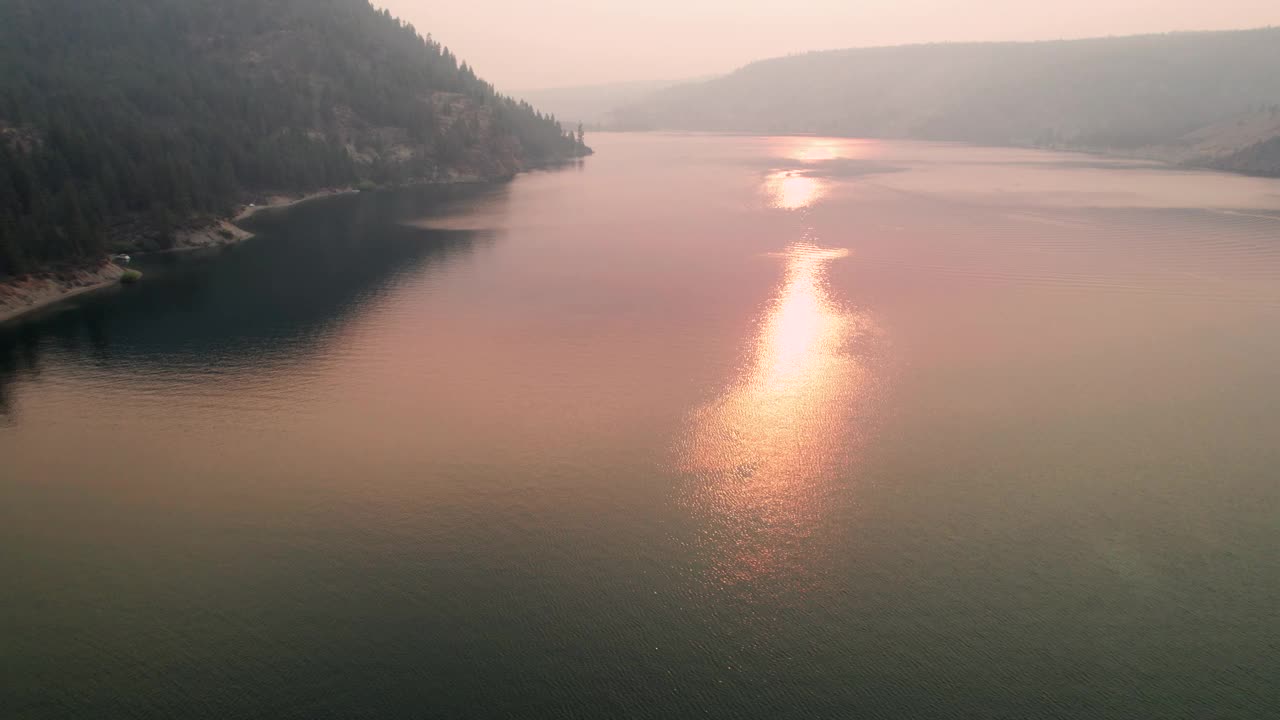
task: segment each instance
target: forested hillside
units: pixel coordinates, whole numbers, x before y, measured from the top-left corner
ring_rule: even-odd
[[[1206,164],[1219,169],[1248,174],[1275,177],[1280,177],[1280,134],[1262,142],[1259,142],[1220,158],[1211,158]]]
[[[1034,43],[941,44],[821,52],[762,61],[715,80],[670,88],[618,112],[617,119],[622,127],[896,137],[1114,150],[1175,143],[1193,130],[1280,102],[1280,28],[1249,31],[1177,34]]]
[[[116,227],[144,228],[163,245],[173,224],[224,214],[255,191],[293,192],[358,182],[507,176],[529,166],[590,152],[554,119],[499,93],[441,45],[362,0],[0,0],[0,277],[58,261],[99,257]]]

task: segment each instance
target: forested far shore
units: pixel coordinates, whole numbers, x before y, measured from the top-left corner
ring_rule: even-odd
[[[500,93],[439,42],[363,0],[194,0],[123,0],[88,4],[74,0],[0,0],[0,151],[0,278],[52,265],[92,261],[132,237],[162,246],[193,219],[221,217],[259,193],[302,193],[320,188],[471,177],[502,178],[533,166],[590,153],[581,134],[566,132],[555,118]]]
[[[614,111],[615,128],[813,134],[857,137],[922,139],[1091,151],[1143,157],[1260,175],[1280,174],[1280,27],[1253,30],[1179,33],[1042,42],[944,43],[815,52],[759,61],[719,78],[670,87]]]

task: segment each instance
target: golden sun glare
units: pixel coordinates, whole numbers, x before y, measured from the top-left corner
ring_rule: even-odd
[[[816,525],[823,508],[818,495],[825,468],[841,453],[851,396],[858,394],[865,370],[846,350],[849,341],[866,321],[864,317],[844,311],[829,295],[825,276],[830,263],[849,254],[847,250],[822,248],[809,243],[797,243],[780,255],[787,263],[780,290],[768,308],[750,352],[750,360],[731,387],[721,397],[695,413],[682,464],[698,481],[692,502],[706,515],[708,533],[717,549],[719,581],[727,584],[776,571],[799,562],[789,552]]]
[[[820,178],[813,177],[801,170],[780,170],[771,173],[766,177],[764,190],[771,207],[788,210],[796,210],[810,207],[819,201],[826,192],[826,182]]]

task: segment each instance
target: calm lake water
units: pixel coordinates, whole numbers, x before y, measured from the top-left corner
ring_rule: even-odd
[[[810,138],[595,135],[597,155],[574,167],[525,175],[507,184],[348,196],[258,216],[259,239],[215,254],[146,260],[143,284],[73,301],[67,310],[0,334],[0,714],[7,718],[495,718],[499,717],[1020,718],[1265,718],[1280,706],[1280,182],[1041,152]]]

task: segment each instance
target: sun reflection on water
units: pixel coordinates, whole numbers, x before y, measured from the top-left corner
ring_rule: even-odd
[[[805,539],[819,527],[832,489],[829,477],[845,456],[852,407],[865,392],[866,369],[849,350],[851,341],[870,328],[866,316],[845,311],[829,295],[826,278],[827,266],[849,252],[799,242],[780,255],[785,261],[785,274],[779,291],[764,315],[748,361],[730,388],[720,397],[694,413],[681,455],[682,469],[694,478],[687,500],[703,521],[705,539],[710,545],[716,583],[731,585],[785,572],[794,575],[805,562]]]
[[[803,210],[811,208],[827,197],[832,187],[833,161],[867,161],[877,153],[878,144],[874,141],[830,138],[798,137],[784,137],[771,139],[770,155],[779,163],[766,174],[762,188],[768,207],[785,210]]]
[[[848,142],[829,139],[805,139],[804,144],[793,150],[792,157],[797,160],[804,161],[822,161],[835,159],[844,156]]]
[[[807,208],[815,204],[825,195],[826,185],[823,179],[812,176],[801,170],[781,170],[772,172],[766,177],[764,190],[769,200],[769,206],[780,209],[795,210]]]

